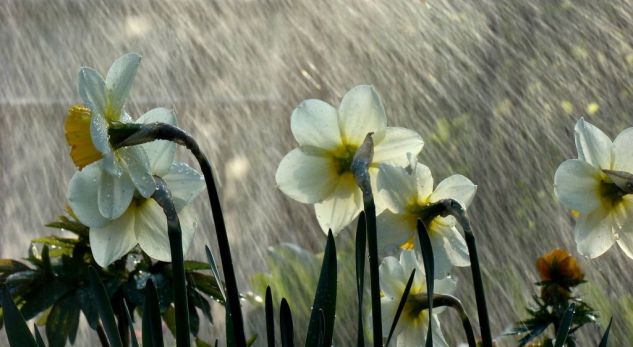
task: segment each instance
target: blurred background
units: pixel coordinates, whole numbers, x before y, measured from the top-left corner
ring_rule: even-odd
[[[581,115],[613,137],[633,123],[633,1],[546,0],[480,0],[376,1],[354,0],[180,0],[174,1],[4,0],[0,1],[0,226],[0,258],[25,257],[31,238],[56,232],[42,226],[63,213],[67,184],[74,170],[62,130],[67,107],[80,101],[76,87],[79,66],[91,66],[105,74],[112,61],[130,50],[144,55],[127,107],[135,117],[156,106],[174,107],[182,127],[192,133],[215,166],[241,291],[256,290],[252,276],[269,270],[265,261],[271,247],[287,241],[315,253],[322,252],[326,238],[318,226],[312,206],[300,204],[284,196],[275,186],[274,174],[280,159],[296,145],[290,131],[290,112],[305,98],[319,98],[336,106],[346,91],[359,84],[373,84],[381,95],[390,124],[418,130],[426,142],[419,159],[431,168],[437,181],[453,173],[464,174],[478,184],[478,192],[469,212],[477,234],[494,335],[498,336],[514,322],[527,317],[524,307],[538,291],[531,283],[537,281],[535,258],[558,246],[578,255],[573,238],[573,219],[553,195],[553,174],[561,161],[576,156],[572,128]],[[589,283],[580,287],[587,301],[602,313],[597,326],[582,329],[581,345],[595,345],[611,314],[615,315],[611,338],[612,346],[623,346],[633,341],[633,263],[616,246],[595,260],[580,259]],[[216,248],[213,223],[203,194],[198,200],[201,224],[188,258],[203,260],[204,243]],[[454,271],[459,283],[458,294],[473,319],[477,320],[468,268]],[[352,345],[355,326],[353,321],[337,320],[337,345]],[[451,344],[465,340],[452,314],[444,314],[445,330],[455,332]],[[257,305],[245,302],[251,332],[264,336],[257,323]],[[83,328],[76,345],[88,345],[97,335]],[[211,339],[222,331],[220,318],[202,333]],[[341,233],[341,249],[354,237],[351,229]],[[501,345],[514,345],[514,338],[500,337]],[[188,152],[180,150],[180,159],[189,160]],[[7,344],[2,331],[0,344]]]

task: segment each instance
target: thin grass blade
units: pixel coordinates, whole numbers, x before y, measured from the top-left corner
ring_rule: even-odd
[[[434,261],[431,241],[424,223],[422,220],[418,219],[417,226],[418,237],[420,244],[425,272],[427,291],[427,298],[429,306],[428,313],[429,321],[426,342],[426,347],[432,347],[433,345],[432,325],[433,321],[432,314],[433,302],[434,280]]]
[[[366,223],[364,211],[361,211],[358,220],[355,244],[356,266],[357,295],[358,299],[358,319],[357,342],[357,347],[364,347],[364,327],[363,318],[364,314],[363,309],[364,284],[365,264],[365,260],[367,244],[366,239]]]
[[[272,294],[269,285],[266,290],[265,301],[265,309],[266,321],[267,337],[268,347],[275,347],[275,337],[274,314],[272,298]]]
[[[608,340],[612,323],[613,317],[611,317],[608,325],[598,347],[607,347],[608,343]]]
[[[282,347],[294,347],[294,337],[292,317],[291,311],[287,302],[284,297],[281,302],[280,309],[280,327],[281,341]]]
[[[337,281],[337,268],[336,249],[333,235],[330,229],[328,235],[321,270],[314,300],[305,343],[305,347],[331,346],[333,337],[336,303]]]
[[[93,267],[90,267],[89,272],[90,285],[96,300],[95,304],[103,325],[104,330],[111,347],[124,347],[120,336],[118,330],[111,304],[110,299],[103,284],[96,271]]]
[[[556,337],[554,347],[563,347],[568,337],[569,332],[572,322],[575,309],[575,304],[571,303],[568,307],[559,325],[558,331]]]
[[[389,343],[392,337],[398,322],[403,309],[404,309],[414,278],[415,272],[415,268],[412,272],[406,285],[393,320],[385,346],[389,346]]]

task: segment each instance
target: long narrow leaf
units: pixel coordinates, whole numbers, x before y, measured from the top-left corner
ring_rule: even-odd
[[[33,325],[34,329],[34,333],[36,342],[39,347],[46,347],[46,346],[40,332],[39,331],[36,324]]]
[[[13,301],[7,288],[3,285],[2,290],[2,304],[4,315],[5,327],[10,346],[13,347],[39,347],[30,331],[24,318]]]
[[[107,337],[111,347],[123,347],[122,341],[118,331],[117,326],[109,297],[103,284],[96,271],[93,267],[90,267],[89,272],[90,283],[92,291],[95,297],[97,309],[103,325],[104,331]]]
[[[292,317],[291,311],[287,302],[284,297],[281,302],[280,309],[280,327],[281,341],[282,347],[294,347],[294,337]]]
[[[311,317],[309,323],[305,345],[306,347],[331,346],[333,337],[333,332],[335,316],[337,283],[337,270],[336,247],[331,229],[328,234],[327,241],[314,301],[312,307]]]
[[[406,285],[401,298],[392,323],[385,346],[389,346],[389,343],[392,337],[398,322],[403,309],[404,309],[411,287],[413,283],[415,273],[415,269],[413,269],[408,281]]]
[[[125,300],[123,300],[123,308],[127,319],[130,337],[131,347],[139,347],[138,341],[136,337],[136,334],[132,320],[132,316],[130,312],[127,304]]]
[[[429,319],[426,342],[426,346],[429,347],[433,346],[432,337],[432,327],[433,319],[432,314],[433,302],[434,280],[434,259],[431,241],[424,223],[422,220],[418,219],[417,226],[418,237],[422,253],[423,262],[425,269],[427,293],[427,299],[429,303],[428,315]]]
[[[221,283],[221,279],[214,256],[210,249],[206,244],[205,246],[205,251],[207,258],[208,263],[211,269],[213,275],[216,281],[224,301],[226,301],[226,295],[223,284]]]
[[[157,292],[152,280],[150,279],[146,282],[145,292],[145,296],[143,308],[142,327],[142,339],[144,347],[163,347],[163,338],[159,305],[159,301]]]
[[[609,335],[612,323],[613,317],[611,317],[608,325],[606,329],[598,347],[607,347]]]
[[[366,241],[366,223],[364,211],[361,211],[358,220],[355,244],[356,266],[357,295],[358,299],[358,319],[357,342],[357,347],[364,347],[364,325],[363,320],[364,312],[363,307],[364,285],[365,264],[366,248],[367,248]]]
[[[265,303],[266,326],[267,332],[267,341],[269,347],[275,347],[275,335],[274,314],[272,296],[271,290],[269,285],[266,290]]]
[[[568,336],[569,332],[572,322],[575,309],[575,304],[571,303],[568,307],[560,323],[556,337],[555,343],[554,347],[563,347]]]

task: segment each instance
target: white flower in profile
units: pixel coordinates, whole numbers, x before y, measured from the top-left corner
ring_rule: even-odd
[[[381,298],[381,308],[383,332],[387,335],[391,326],[402,296],[412,271],[415,269],[414,279],[409,294],[393,335],[398,347],[408,347],[425,346],[428,323],[428,311],[425,307],[427,300],[425,272],[423,265],[416,256],[416,252],[404,250],[400,255],[400,259],[390,256],[384,258],[379,268],[380,278],[380,284],[383,296]],[[443,308],[433,308],[433,323],[432,330],[434,346],[448,346],[440,328],[440,323],[437,317],[443,310]],[[434,280],[434,294],[452,294],[456,287],[456,281],[450,278],[444,278]]]
[[[109,129],[116,125],[133,122],[131,118],[124,110],[124,104],[135,77],[141,58],[138,54],[130,53],[117,59],[110,68],[104,80],[96,70],[88,67],[81,67],[79,74],[79,93],[84,105],[75,105],[70,108],[65,125],[66,137],[71,149],[71,156],[75,164],[81,169],[97,160],[103,171],[100,175],[98,190],[99,211],[104,218],[113,219],[120,217],[126,210],[132,199],[132,194],[135,190],[147,199],[156,190],[147,155],[141,146],[124,147],[114,150],[110,143]],[[164,109],[156,109],[149,112],[164,112]]]
[[[425,208],[431,204],[444,199],[453,199],[457,201],[465,208],[469,206],[475,194],[477,186],[472,183],[469,179],[461,175],[453,175],[443,180],[433,189],[433,178],[428,167],[419,163],[412,163],[408,169],[384,164],[380,169],[377,182],[378,190],[382,200],[388,208],[377,217],[377,227],[379,247],[388,250],[398,247],[405,249],[412,249],[418,246],[417,235],[417,219],[425,217]],[[470,266],[470,261],[467,246],[464,239],[456,227],[456,220],[453,216],[444,217],[438,216],[425,223],[432,245],[434,260],[434,271],[436,278],[446,277],[452,266]]]
[[[69,183],[68,200],[72,211],[82,223],[90,227],[89,238],[92,252],[95,260],[100,266],[105,267],[126,254],[138,244],[152,258],[163,261],[170,261],[171,257],[167,228],[167,219],[162,209],[152,198],[146,198],[137,192],[133,192],[133,198],[121,215],[113,220],[103,216],[99,207],[100,183],[104,176],[101,167],[101,162],[97,161],[76,172]],[[203,178],[198,172],[184,163],[174,162],[176,143],[160,140],[141,145],[148,156],[148,163],[152,174],[162,178],[171,192],[180,221],[182,231],[183,251],[186,251],[191,243],[197,223],[194,212],[189,204],[204,188]],[[175,125],[175,118],[172,111],[164,109],[156,109],[143,115],[138,121],[144,123],[161,122]]]
[[[280,163],[275,177],[279,189],[290,197],[302,203],[314,203],[317,219],[324,232],[330,228],[335,235],[354,220],[363,208],[362,193],[356,184],[350,168],[354,155],[365,139],[367,134],[373,132],[374,154],[369,169],[374,189],[377,170],[380,163],[389,162],[401,165],[408,165],[407,153],[417,156],[423,146],[423,141],[420,135],[411,130],[397,127],[388,127],[383,106],[379,96],[372,86],[362,85],[351,89],[343,98],[338,110],[324,101],[312,99],[303,101],[294,111],[291,118],[291,130],[300,146],[286,155]]]
[[[579,213],[574,231],[579,253],[592,258],[602,255],[616,242],[628,257],[633,258],[633,196],[631,190],[630,174],[633,173],[633,128],[624,129],[613,142],[604,132],[581,118],[575,126],[575,141],[579,159],[565,160],[557,169],[554,179],[554,187],[556,195],[565,206]]]

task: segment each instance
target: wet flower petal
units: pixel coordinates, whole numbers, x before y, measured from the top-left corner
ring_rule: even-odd
[[[445,199],[453,199],[457,201],[465,208],[469,206],[475,194],[477,186],[473,184],[474,183],[464,176],[460,175],[453,175],[440,182],[431,195],[430,202],[436,202]]]
[[[346,226],[350,224],[358,215],[361,212],[363,204],[362,199],[362,194],[360,190],[357,186],[351,173],[347,173],[340,177],[337,185],[333,192],[323,201],[315,204],[316,217],[324,233],[330,228],[335,236]]]
[[[105,92],[107,103],[107,108],[105,116],[111,121],[115,121],[119,120],[122,109],[134,80],[140,63],[141,57],[135,53],[128,53],[114,61],[107,74],[105,81]]]
[[[156,175],[161,177],[168,173],[171,165],[174,161],[176,149],[176,143],[165,140],[157,140],[144,144],[142,146],[146,153],[148,158],[151,171]],[[176,118],[173,110],[162,108],[154,108],[141,116],[136,122],[147,124],[157,122],[164,123],[176,126]]]
[[[576,210],[584,214],[590,213],[601,205],[600,184],[600,171],[586,162],[576,159],[571,159],[564,162],[560,165],[555,174],[554,181],[554,190],[559,200],[568,208]]]
[[[123,215],[104,226],[99,228],[90,228],[89,236],[92,253],[95,260],[101,267],[105,267],[129,252],[137,243],[134,231],[135,223],[135,207],[131,206]]]
[[[387,208],[395,213],[404,213],[411,204],[415,203],[417,196],[416,177],[406,172],[404,168],[386,164],[380,166],[377,181],[377,190]]]
[[[593,125],[585,121],[582,117],[577,123],[575,127],[575,140],[579,159],[588,163],[597,168],[606,169],[610,169],[611,163],[611,149],[612,143],[608,136],[604,132]]]
[[[75,172],[69,183],[68,195],[67,197],[70,207],[81,223],[90,227],[100,227],[107,224],[109,220],[101,215],[98,205],[98,189],[102,171],[100,169],[97,163],[95,163],[85,167],[82,171]]]
[[[417,155],[422,149],[424,143],[421,136],[416,132],[409,129],[397,127],[387,127],[384,138],[375,144],[374,150],[373,165],[385,162],[391,163],[403,167],[409,165],[409,160],[405,154],[410,153]]]
[[[280,190],[290,197],[300,202],[307,203],[313,203],[321,201],[330,195],[335,188],[339,180],[336,163],[333,158],[310,153],[300,148],[296,148],[285,156],[280,163],[276,173],[275,179]]]
[[[111,220],[119,218],[128,208],[132,199],[134,192],[134,185],[129,176],[123,175],[120,177],[115,177],[104,171],[101,171],[101,177],[99,181],[98,192],[98,204],[99,210],[102,216]]]
[[[615,241],[612,228],[614,224],[613,217],[607,209],[599,208],[587,215],[582,215],[578,220],[575,229],[575,239],[577,243],[579,252],[587,257],[594,258],[599,256],[606,252],[612,246]]]
[[[381,100],[373,86],[363,85],[355,87],[351,90],[343,97],[339,110],[339,125],[344,142],[350,145],[360,146],[368,133],[373,132],[373,136],[375,143],[380,142],[385,135],[387,123],[384,109]]]
[[[327,103],[320,100],[313,99],[309,99],[302,102],[293,112],[291,118],[291,127],[293,135],[299,144],[303,146],[311,146],[331,151],[335,151],[341,146],[342,142],[338,122],[338,114],[336,109]]]

